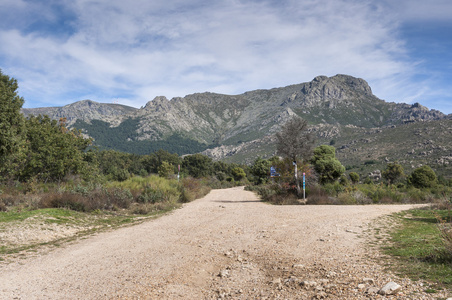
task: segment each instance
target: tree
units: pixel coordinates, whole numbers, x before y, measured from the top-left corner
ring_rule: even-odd
[[[355,172],[351,172],[349,175],[350,179],[354,185],[355,184],[358,183],[360,178],[359,179],[359,174]]]
[[[236,181],[239,181],[245,178],[246,178],[246,174],[244,170],[240,167],[236,166],[237,167],[232,168],[231,172],[233,176]]]
[[[22,167],[22,163],[25,152],[25,131],[24,118],[20,111],[21,108],[25,100],[17,94],[18,85],[16,80],[6,75],[4,75],[0,68],[0,180],[9,178],[11,179],[15,177]]]
[[[205,155],[199,154],[195,154],[193,155],[189,155],[184,157],[182,165],[184,169],[188,172],[188,174],[196,178],[206,177],[212,174],[212,159],[209,157]]]
[[[262,184],[267,183],[270,170],[271,163],[267,160],[260,157],[258,157],[254,162],[252,166],[251,167],[251,174],[257,178],[257,180],[258,184]]]
[[[435,186],[437,181],[437,177],[435,173],[429,166],[425,165],[423,166],[418,168],[414,170],[408,179],[408,183],[418,188],[428,188],[433,187]]]
[[[294,165],[294,177],[297,188],[297,194],[300,195],[301,193],[299,178],[298,177],[297,162],[301,162],[310,158],[315,140],[314,135],[309,130],[308,122],[297,116],[295,116],[285,123],[281,128],[280,132],[276,133],[277,143],[277,153],[282,156],[291,160]]]
[[[181,160],[179,156],[176,154],[161,149],[149,155],[146,155],[143,160],[143,164],[146,170],[150,173],[158,173],[158,169],[164,161],[165,161],[174,166],[177,166],[181,164]]]
[[[322,184],[326,183],[333,182],[340,178],[343,173],[345,172],[345,168],[335,156],[335,148],[331,146],[326,145],[322,145],[314,149],[314,155],[311,161],[313,165],[315,170],[319,175],[319,179]]]
[[[394,184],[398,180],[404,176],[404,171],[402,166],[396,162],[393,163],[389,163],[384,171],[383,170],[382,177],[387,180],[389,185]]]
[[[294,161],[300,161],[309,159],[311,155],[315,140],[314,135],[308,131],[309,127],[307,122],[301,118],[297,116],[295,116],[283,125],[280,132],[276,133],[277,143],[277,153],[281,156],[286,157]]]
[[[169,178],[170,176],[174,174],[174,166],[168,162],[167,161],[163,161],[161,165],[158,168],[158,173],[159,177],[165,178]]]
[[[27,135],[26,133],[28,148],[25,162],[25,166],[21,174],[21,179],[26,180],[32,177],[36,177],[41,180],[46,181],[50,180],[55,181],[63,179],[67,174],[83,174],[87,169],[87,163],[84,159],[84,150],[90,145],[91,140],[83,138],[80,132],[75,129],[69,130],[65,127],[64,120],[57,121],[51,119],[47,116],[40,116],[36,117],[32,116],[26,120]]]

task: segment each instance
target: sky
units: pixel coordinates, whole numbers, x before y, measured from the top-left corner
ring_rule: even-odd
[[[157,96],[182,97],[188,94],[206,91],[233,95],[257,89],[268,89],[306,82],[319,75],[333,76],[337,74],[345,74],[365,79],[369,84],[375,96],[389,102],[418,103],[447,114],[452,113],[452,1],[446,0],[181,0],[0,0],[0,70],[19,81],[19,96],[25,98],[25,108],[60,106],[87,99],[105,103],[118,103],[139,108]]]

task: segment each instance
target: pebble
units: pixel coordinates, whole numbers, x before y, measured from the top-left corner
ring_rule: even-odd
[[[401,290],[401,286],[398,284],[392,281],[388,283],[384,286],[384,287],[380,289],[378,293],[381,295],[392,295],[397,293]]]

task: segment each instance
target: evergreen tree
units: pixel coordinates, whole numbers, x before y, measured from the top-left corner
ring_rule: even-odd
[[[196,178],[206,177],[211,175],[213,170],[212,165],[213,167],[212,159],[206,155],[198,154],[190,155],[184,157],[182,165],[185,171],[190,175]]]
[[[418,188],[430,188],[435,186],[437,182],[437,177],[435,172],[429,166],[425,165],[423,166],[418,168],[414,170],[410,176],[408,178],[408,183]]]
[[[353,184],[355,184],[359,182],[359,174],[355,172],[351,172],[349,175],[350,179],[351,180]]]
[[[392,163],[388,163],[387,168],[382,172],[382,177],[384,178],[388,181],[389,185],[394,184],[398,180],[403,177],[405,176],[404,171],[402,166],[396,162]]]
[[[333,182],[340,178],[345,171],[345,167],[336,159],[335,152],[335,148],[331,146],[326,145],[322,145],[314,149],[314,155],[312,161],[315,171],[318,173],[320,182],[325,183]]]
[[[258,185],[259,184],[265,184],[268,180],[270,171],[271,163],[267,160],[260,157],[258,157],[254,162],[252,166],[251,167],[251,171],[252,175],[254,175],[257,180]]]
[[[16,80],[2,73],[0,68],[0,180],[14,179],[15,177],[22,167],[22,163],[25,152],[24,135],[25,131],[24,122],[24,118],[20,111],[21,108],[25,100],[17,94],[18,85]]]

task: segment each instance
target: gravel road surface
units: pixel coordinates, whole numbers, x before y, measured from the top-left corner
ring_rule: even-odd
[[[369,225],[376,226],[376,219],[412,207],[405,205],[329,206],[273,206],[260,202],[255,194],[239,188],[213,190],[206,197],[187,204],[167,215],[141,224],[95,235],[51,251],[46,254],[0,266],[0,299],[223,299],[434,299],[433,295],[425,294],[423,283],[415,283],[386,272],[378,262],[381,258],[379,252],[368,246]],[[389,281],[395,281],[402,288],[396,295],[382,296],[377,293]]]

